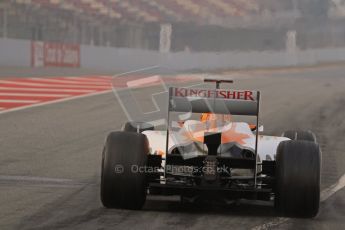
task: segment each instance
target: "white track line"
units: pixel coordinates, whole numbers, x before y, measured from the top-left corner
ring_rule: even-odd
[[[322,202],[326,200],[338,191],[344,187],[345,187],[345,173],[336,183],[329,187],[325,189],[321,192],[321,196],[320,198]]]
[[[86,185],[89,185],[86,183],[80,182],[69,179],[59,178],[36,177],[26,176],[14,176],[0,175],[0,185],[3,184],[16,184],[14,185],[22,184],[26,186],[30,186],[51,187],[62,187],[71,188],[78,187]]]
[[[111,78],[106,78],[108,79],[103,78],[99,79],[98,77],[89,77],[91,78],[83,77],[61,77],[61,79],[68,80],[75,80],[87,82],[102,82],[106,83],[110,82]]]
[[[118,77],[134,73],[142,72],[148,70],[157,69],[161,66],[157,65],[154,65],[156,66],[151,66],[138,69],[122,73],[113,75],[112,77]]]
[[[33,88],[26,88],[8,87],[0,87],[0,90],[8,90],[25,91],[32,91],[49,92],[69,92],[74,93],[72,92],[79,93],[89,93],[97,91],[95,90],[74,89],[57,89]]]
[[[345,173],[336,183],[325,189],[321,192],[320,197],[320,201],[323,202],[325,201],[333,195],[340,190],[345,187]],[[267,230],[280,225],[290,220],[290,218],[278,217],[276,218],[275,218],[271,221],[251,228],[251,230]]]
[[[47,84],[23,82],[13,81],[0,80],[0,84],[9,84],[27,86],[45,87],[50,88],[48,87],[57,88],[69,88],[67,87],[74,88],[85,88],[100,89],[104,89],[108,87],[104,86],[93,86],[77,85],[69,86],[65,84]]]
[[[92,76],[65,76],[60,78],[65,78],[70,79],[68,78],[81,79],[85,79],[89,80],[89,79],[93,80],[91,79],[96,80],[98,79],[103,80],[108,80],[112,78],[112,76],[104,76],[106,75],[102,76],[104,75],[99,76],[96,75]]]
[[[112,76],[97,76],[97,77],[105,79],[112,79]]]
[[[33,93],[6,93],[0,92],[0,96],[10,96],[27,97],[31,97],[29,96],[38,97],[66,97],[71,96],[73,95],[67,94],[49,94]]]
[[[141,86],[150,84],[155,83],[162,81],[160,77],[161,76],[155,75],[153,76],[138,79],[136,80],[128,81],[127,84],[128,87],[139,87]]]
[[[89,82],[73,80],[63,80],[53,79],[35,78],[30,78],[30,80],[37,81],[49,82],[54,83],[66,84],[75,85],[84,85],[101,86],[109,86],[110,82]]]
[[[40,101],[38,100],[20,100],[4,99],[0,99],[0,103],[36,103]]]
[[[0,111],[0,115],[3,114],[15,111],[18,111],[30,108],[38,107],[40,106],[53,104],[67,101],[84,98],[93,96],[100,95],[112,92],[111,90],[106,90],[108,91],[97,92],[89,94],[77,96],[65,98],[60,99],[46,102],[38,103],[26,106],[19,107],[11,109]]]
[[[290,218],[278,217],[277,217],[272,220],[272,221],[265,223],[261,225],[256,226],[250,229],[253,230],[265,230],[272,229],[272,228],[282,224],[288,221],[289,219],[290,221]]]
[[[22,176],[3,175],[2,175],[0,175],[0,180],[13,181],[27,181],[44,182],[55,182],[62,183],[67,182],[71,182],[74,180],[68,179],[52,178],[40,177]]]

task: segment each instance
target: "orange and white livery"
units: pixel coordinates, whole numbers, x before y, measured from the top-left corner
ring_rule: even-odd
[[[202,113],[199,120],[194,119],[186,120],[182,122],[176,122],[178,130],[170,128],[168,138],[166,131],[147,131],[143,132],[149,140],[153,155],[159,153],[165,155],[167,150],[169,154],[174,148],[194,143],[199,144],[203,148],[207,148],[204,142],[204,138],[207,133],[221,133],[221,144],[227,144],[232,143],[249,150],[253,152],[257,149],[258,159],[266,160],[267,159],[275,159],[276,150],[279,143],[290,139],[283,137],[279,137],[259,135],[256,138],[256,131],[259,131],[258,124],[253,125],[243,122],[238,122],[232,121],[232,116],[237,115],[249,115],[258,116],[259,110],[259,92],[247,90],[204,89],[182,88],[170,88],[170,100],[169,111],[180,113]],[[205,154],[206,149],[198,154]]]

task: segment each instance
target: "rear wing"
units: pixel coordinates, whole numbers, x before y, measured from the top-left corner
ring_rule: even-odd
[[[184,112],[205,113],[226,114],[239,115],[258,116],[259,112],[260,91],[244,90],[220,89],[207,89],[185,88],[171,87],[169,90],[169,112]]]
[[[170,112],[180,112],[209,113],[224,114],[239,115],[256,116],[256,127],[259,127],[260,94],[260,91],[244,90],[222,89],[203,89],[189,88],[171,87],[169,90],[169,99],[168,124],[166,142],[166,153],[168,153],[169,139]],[[258,141],[259,133],[257,130],[255,141],[255,163],[253,179],[254,177],[254,188],[257,184],[257,167]],[[217,86],[223,82],[216,82]]]

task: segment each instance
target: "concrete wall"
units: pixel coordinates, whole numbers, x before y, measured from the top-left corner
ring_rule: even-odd
[[[280,52],[228,52],[210,53],[206,52],[194,53],[182,52],[166,54],[162,54],[155,51],[140,50],[134,49],[87,46],[81,45],[81,68],[96,69],[107,71],[128,71],[150,66],[159,65],[174,70],[190,70],[194,69],[203,70],[208,70],[224,68],[236,68],[279,67],[313,65],[323,63],[345,61],[345,48],[323,49],[316,49],[294,52],[296,53]],[[31,41],[8,39],[0,39],[0,66],[19,66],[26,67],[30,66],[31,60]]]
[[[83,68],[96,69],[116,71],[124,71],[136,69],[149,66],[156,65],[160,62],[162,55],[156,51],[142,50],[133,49],[125,48],[118,48],[102,47],[88,46],[82,45],[80,50],[81,62],[81,67]]]
[[[163,54],[153,51],[145,51],[129,49],[99,48],[97,47],[82,46],[81,51],[81,66],[94,69],[126,71],[138,69],[149,66],[157,65],[174,70],[191,70],[195,69],[202,70],[209,70],[227,68],[234,68],[239,69],[243,68],[268,67],[280,67],[297,66],[314,65],[322,63],[328,63],[332,62],[345,61],[345,48],[323,49],[317,49],[301,51],[293,53],[283,52],[231,52],[209,53],[205,52],[195,53],[180,52],[167,54]]]
[[[31,42],[26,40],[8,39],[0,39],[0,66],[16,66],[29,67],[31,64]]]

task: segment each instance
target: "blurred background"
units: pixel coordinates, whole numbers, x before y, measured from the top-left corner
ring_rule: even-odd
[[[40,41],[64,44],[78,44],[86,47],[68,49],[74,50],[76,62],[71,66],[109,69],[116,67],[134,68],[162,62],[171,64],[174,68],[181,69],[215,68],[259,66],[280,66],[306,64],[316,64],[313,62],[326,62],[343,60],[345,56],[343,53],[330,57],[331,49],[345,46],[345,0],[176,0],[1,0],[0,5],[0,45],[2,56],[9,51],[17,54],[22,53],[22,57],[13,55],[0,58],[0,65],[33,66],[44,66],[50,63],[36,63],[32,60],[39,51],[28,51],[27,45],[20,43],[10,43],[9,39],[18,39],[30,41]],[[254,54],[247,56],[249,52],[277,52],[276,56],[265,57],[266,63],[256,63],[258,56]],[[232,52],[221,58],[230,62],[215,61],[214,53]],[[179,53],[184,51],[184,55],[168,57],[157,55],[157,53]],[[189,53],[207,52],[210,54],[202,57],[188,56]],[[113,66],[111,62],[97,63],[102,55],[104,59],[121,64]],[[128,55],[136,59],[150,59],[142,62],[123,58]],[[112,49],[94,49],[89,47],[111,47]],[[304,54],[304,50],[314,50],[313,53]],[[234,52],[243,55],[234,59]],[[118,60],[119,51],[122,51],[122,58]],[[321,52],[317,49],[326,49],[320,54],[314,52]],[[127,61],[133,61],[133,65],[129,65]],[[318,57],[323,56],[326,51],[328,57]],[[308,60],[305,64],[303,54]],[[53,43],[45,46],[54,47]],[[89,57],[91,52],[95,58]]]

